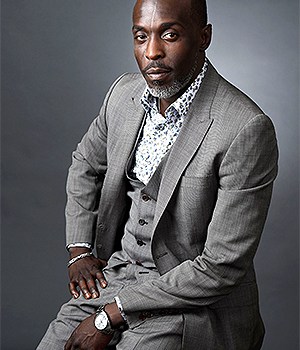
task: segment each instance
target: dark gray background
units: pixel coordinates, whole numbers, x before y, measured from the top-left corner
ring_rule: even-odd
[[[2,8],[2,229],[2,350],[33,349],[63,301],[68,298],[66,261],[67,257],[64,247],[64,228],[65,180],[71,153],[95,115],[111,82],[123,71],[137,71],[133,57],[130,28],[132,1],[116,0],[3,0]],[[280,172],[275,187],[270,213],[256,260],[261,299],[261,308],[267,331],[263,350],[298,350],[298,282],[299,142],[298,135],[299,59],[298,32],[299,4],[297,0],[255,0],[251,1],[209,0],[209,19],[214,25],[214,40],[207,54],[220,73],[252,97],[274,121],[280,145]]]

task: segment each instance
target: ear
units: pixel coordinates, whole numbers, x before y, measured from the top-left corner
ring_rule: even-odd
[[[200,45],[199,50],[202,51],[206,51],[209,46],[211,42],[212,36],[212,26],[211,24],[207,24],[205,27],[201,28],[200,37]]]

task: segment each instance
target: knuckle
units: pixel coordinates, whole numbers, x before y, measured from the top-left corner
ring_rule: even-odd
[[[102,272],[102,268],[103,267],[99,266],[94,265],[92,270],[94,274],[99,273],[97,272]]]
[[[87,285],[86,284],[85,280],[83,280],[78,283],[80,284],[78,284],[81,289],[86,288]]]
[[[75,284],[73,285],[77,284],[77,278],[73,278],[75,277],[71,278],[70,279],[70,284],[69,282],[70,286],[72,284]]]
[[[94,279],[90,278],[92,279],[87,280],[87,282],[88,286],[93,287],[95,284]]]
[[[85,282],[89,277],[82,274],[79,276],[78,277],[78,283],[85,283]]]

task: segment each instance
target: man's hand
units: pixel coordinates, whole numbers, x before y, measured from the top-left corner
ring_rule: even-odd
[[[67,342],[63,350],[101,350],[105,348],[113,337],[113,335],[106,335],[97,330],[94,325],[95,313],[87,318],[76,328]]]
[[[87,318],[76,328],[67,342],[65,346],[64,350],[101,350],[105,348],[113,337],[113,335],[107,335],[102,333],[94,327],[95,313]],[[114,302],[105,306],[105,310],[109,316],[110,321],[113,328],[118,328],[125,323],[119,311],[117,304]]]
[[[72,264],[69,268],[69,281],[70,279],[69,288],[70,292],[76,300],[79,296],[81,291],[86,299],[94,298],[98,298],[100,294],[96,284],[96,280],[98,280],[102,289],[108,285],[101,270],[107,265],[106,261],[90,256],[79,260]],[[81,254],[90,251],[85,248],[71,248],[70,251],[70,259]]]

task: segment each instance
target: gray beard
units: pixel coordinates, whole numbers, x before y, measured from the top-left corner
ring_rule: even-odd
[[[148,87],[151,94],[155,97],[165,99],[171,98],[188,85],[193,75],[197,68],[198,62],[198,55],[197,55],[194,66],[191,69],[188,75],[180,79],[175,80],[172,85],[168,86],[160,86],[160,82],[159,81],[155,81],[153,87]]]
[[[160,86],[158,81],[156,86],[149,88],[150,93],[155,97],[159,98],[166,99],[173,97],[175,95],[187,85],[190,79],[190,76],[189,79],[187,79],[183,81],[176,80],[171,86]]]

